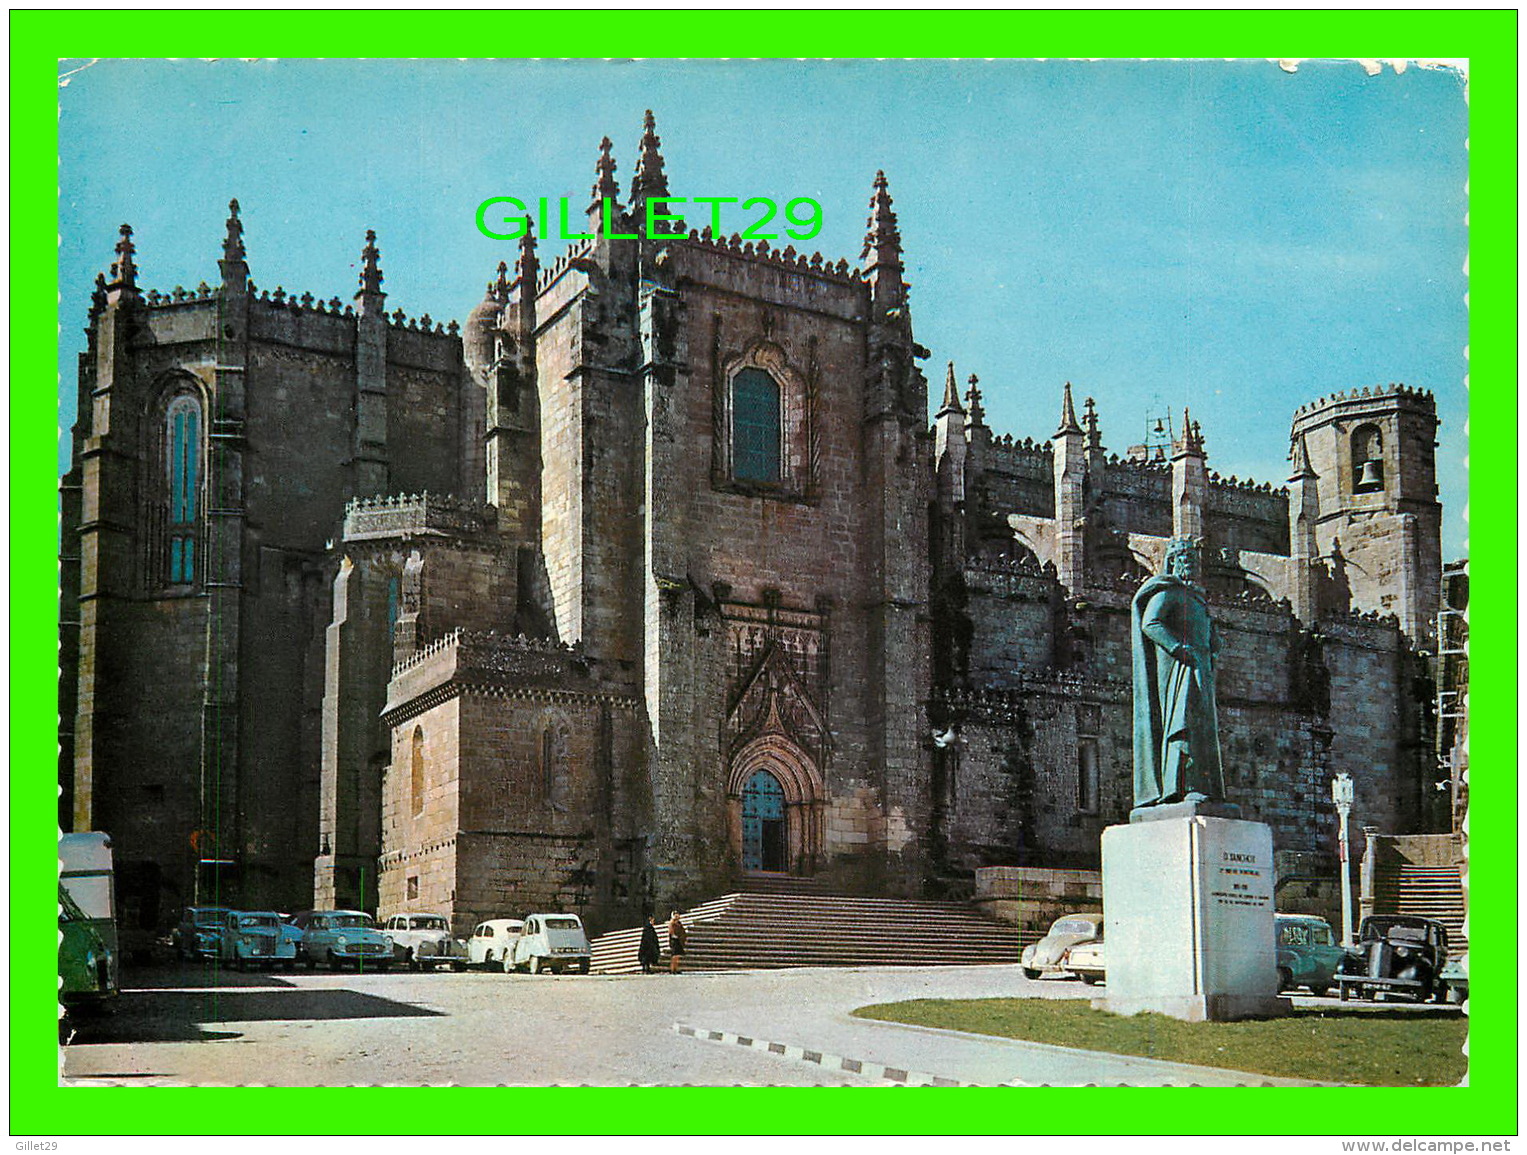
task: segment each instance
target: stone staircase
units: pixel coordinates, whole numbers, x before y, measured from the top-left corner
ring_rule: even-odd
[[[1433,866],[1399,863],[1383,870],[1375,880],[1374,911],[1421,916],[1441,921],[1448,929],[1449,953],[1458,955],[1468,948],[1463,930],[1465,903],[1459,868],[1455,865]]]
[[[743,885],[761,888],[727,894],[684,912],[683,919],[689,934],[684,969],[702,971],[823,966],[1017,964],[1022,948],[1037,936],[986,919],[961,903],[894,899],[859,898],[815,892],[811,879],[746,880]],[[638,972],[637,953],[641,931],[638,927],[609,932],[592,941],[592,971],[605,974]],[[664,920],[659,922],[659,936],[667,966],[668,937]]]

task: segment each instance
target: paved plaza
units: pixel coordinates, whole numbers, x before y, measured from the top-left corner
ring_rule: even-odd
[[[65,1080],[135,1084],[398,1085],[608,1085],[1177,1084],[1298,1084],[1288,1080],[851,1018],[851,1010],[864,1004],[919,998],[1090,997],[1095,991],[1069,979],[1027,980],[1011,966],[787,970],[615,976],[508,976],[495,973],[239,974],[191,964],[129,971],[116,1013],[84,1022],[64,1055]]]

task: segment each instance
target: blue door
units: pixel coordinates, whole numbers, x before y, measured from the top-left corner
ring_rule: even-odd
[[[784,792],[778,780],[767,771],[759,770],[750,777],[744,787],[742,813],[743,869],[782,872],[786,870]]]

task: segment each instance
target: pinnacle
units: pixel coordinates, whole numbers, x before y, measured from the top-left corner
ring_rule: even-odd
[[[959,398],[954,363],[948,361],[944,396],[941,408],[938,415],[941,416],[945,413],[964,413]]]
[[[591,210],[597,210],[603,198],[609,198],[612,206],[618,204],[619,196],[619,186],[614,175],[617,165],[613,155],[613,145],[609,136],[603,136],[599,147],[600,153],[596,163],[596,178],[591,190],[592,199]]]
[[[1055,436],[1073,434],[1081,434],[1082,430],[1076,418],[1070,381],[1065,383],[1063,394],[1063,408],[1060,425]]]
[[[362,267],[360,275],[360,290],[356,296],[369,295],[384,296],[381,289],[384,278],[380,266],[380,253],[375,244],[376,234],[375,229],[367,229],[366,234],[366,244],[362,252]]]

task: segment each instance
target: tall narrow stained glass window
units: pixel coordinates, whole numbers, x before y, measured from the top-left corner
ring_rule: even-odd
[[[168,579],[171,584],[190,584],[196,579],[196,527],[198,518],[201,454],[200,425],[200,405],[191,397],[182,397],[171,403],[166,416],[168,486],[169,496],[167,526],[168,554]]]
[[[781,391],[779,385],[767,371],[747,367],[733,378],[733,475],[737,480],[772,482],[781,481]]]

